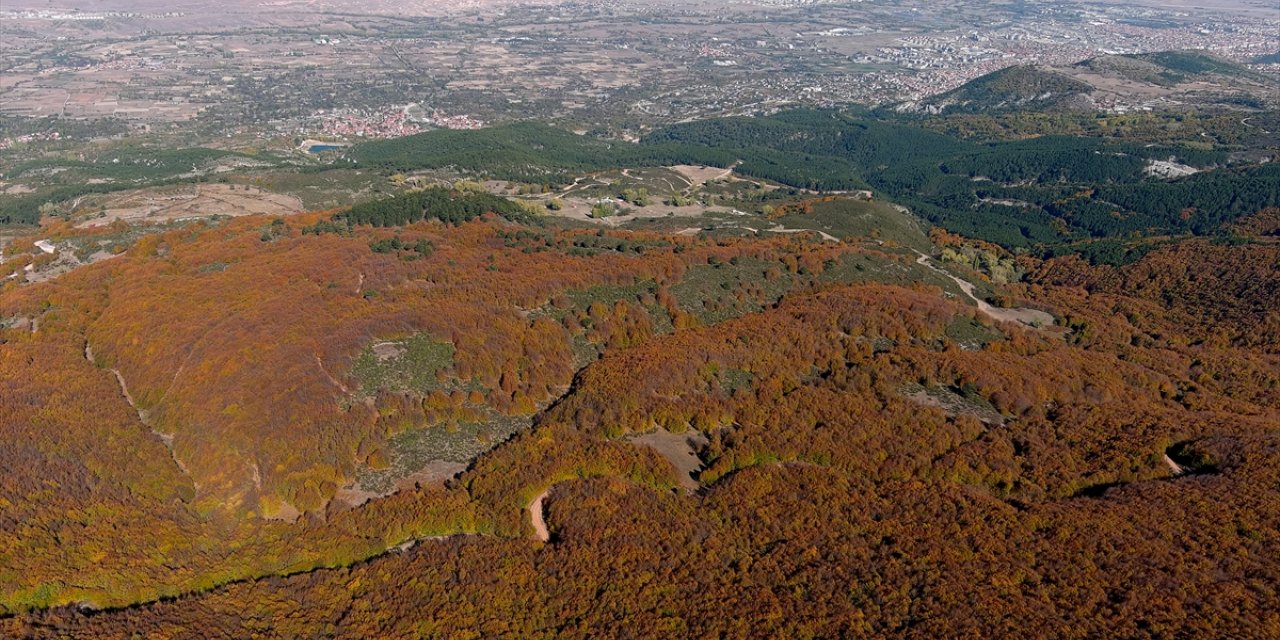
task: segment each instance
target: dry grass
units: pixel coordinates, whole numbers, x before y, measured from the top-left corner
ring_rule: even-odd
[[[176,220],[218,216],[287,215],[304,211],[303,203],[298,198],[252,187],[223,184],[195,184],[191,185],[160,187],[120,192],[80,203],[78,215],[85,218],[77,226],[87,228],[108,225],[117,220],[129,222],[166,222]]]

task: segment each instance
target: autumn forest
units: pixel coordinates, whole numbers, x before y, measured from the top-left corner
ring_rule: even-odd
[[[802,111],[674,124],[630,145],[529,124],[358,143],[320,169],[239,169],[193,183],[196,197],[347,188],[354,202],[291,212],[129,219],[82,207],[0,232],[0,638],[1096,638],[1280,638],[1280,173],[1241,148],[1166,139],[1173,124],[1123,140],[1013,133],[992,141],[953,132],[990,123],[972,114],[911,123],[860,112]],[[1195,176],[1151,176],[1174,153]]]

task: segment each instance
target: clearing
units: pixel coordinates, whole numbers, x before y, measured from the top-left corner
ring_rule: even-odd
[[[105,226],[117,220],[158,222],[218,216],[274,215],[294,214],[304,210],[303,203],[296,197],[263,190],[255,187],[226,184],[187,184],[126,191],[87,197],[76,203],[76,217],[86,218],[77,225],[82,228]]]
[[[467,469],[467,464],[442,460],[432,460],[413,472],[393,480],[390,487],[382,490],[372,490],[362,487],[359,482],[354,482],[336,492],[335,499],[355,508],[372,499],[388,496],[403,490],[425,487],[443,487],[445,483]]]
[[[702,433],[692,431],[682,434],[672,433],[660,428],[655,431],[645,434],[627,438],[628,442],[651,448],[672,464],[676,471],[677,479],[686,492],[692,492],[698,489],[700,484],[694,475],[704,466],[696,454],[697,450],[707,445],[709,441]]]
[[[705,166],[679,165],[668,167],[688,180],[691,188],[700,188],[710,181],[727,179],[732,175],[734,167],[722,168]]]
[[[974,294],[975,286],[971,283],[960,278],[934,265],[929,257],[924,253],[916,251],[919,256],[917,263],[928,267],[953,280],[969,298],[975,302],[979,311],[992,318],[999,321],[1018,323],[1035,328],[1044,328],[1052,326],[1056,320],[1051,314],[1038,310],[1026,308],[1013,308],[1007,309],[994,307]]]
[[[909,400],[919,405],[940,408],[947,416],[970,415],[975,417],[985,424],[993,426],[1004,426],[1007,420],[988,402],[975,393],[969,393],[962,395],[955,390],[937,387],[926,387],[916,384],[903,386],[901,393]]]

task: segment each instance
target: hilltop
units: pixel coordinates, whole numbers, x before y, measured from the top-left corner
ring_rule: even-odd
[[[1238,109],[1260,109],[1277,102],[1277,79],[1231,61],[1200,51],[1169,51],[1156,53],[1100,56],[1071,65],[1061,66],[1019,65],[1000,70],[973,80],[955,89],[919,101],[900,104],[896,108],[899,112],[936,114],[993,112],[1018,110],[1033,111],[1055,110],[1080,111],[1207,107]]]
[[[916,103],[906,103],[898,107],[899,111],[933,113],[1000,110],[1007,109],[1041,109],[1076,108],[1081,109],[1089,107],[1088,95],[1093,89],[1093,85],[1074,79],[1065,73],[1048,67],[1034,66],[1012,66],[977,78],[955,89]]]

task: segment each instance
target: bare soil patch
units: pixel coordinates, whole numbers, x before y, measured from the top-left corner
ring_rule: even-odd
[[[671,463],[677,472],[677,478],[684,489],[688,492],[696,491],[700,485],[694,475],[704,467],[695,451],[709,443],[706,436],[696,431],[692,431],[681,434],[672,433],[662,429],[653,432],[628,438],[629,442],[651,448]]]
[[[108,195],[99,200],[82,202],[80,215],[88,217],[76,226],[86,228],[109,225],[116,220],[158,222],[217,216],[286,215],[302,212],[305,208],[297,197],[262,190],[254,187],[223,184],[195,184],[152,188],[120,192]]]
[[[263,517],[265,520],[282,521],[292,523],[297,521],[301,517],[302,512],[292,505],[286,502],[281,501],[277,507],[269,513],[264,513]]]
[[[384,362],[400,357],[405,354],[406,350],[402,344],[394,342],[382,342],[372,346],[372,350],[377,359]]]
[[[705,185],[709,181],[726,179],[731,176],[733,172],[732,168],[727,169],[716,167],[685,165],[675,165],[668,168],[680,174],[690,182],[690,187],[699,188]]]
[[[1006,422],[1004,417],[1000,413],[989,407],[978,406],[959,395],[949,390],[937,388],[925,388],[914,384],[902,390],[904,397],[917,404],[942,409],[948,416],[967,415],[972,415],[988,425],[1003,426]]]

